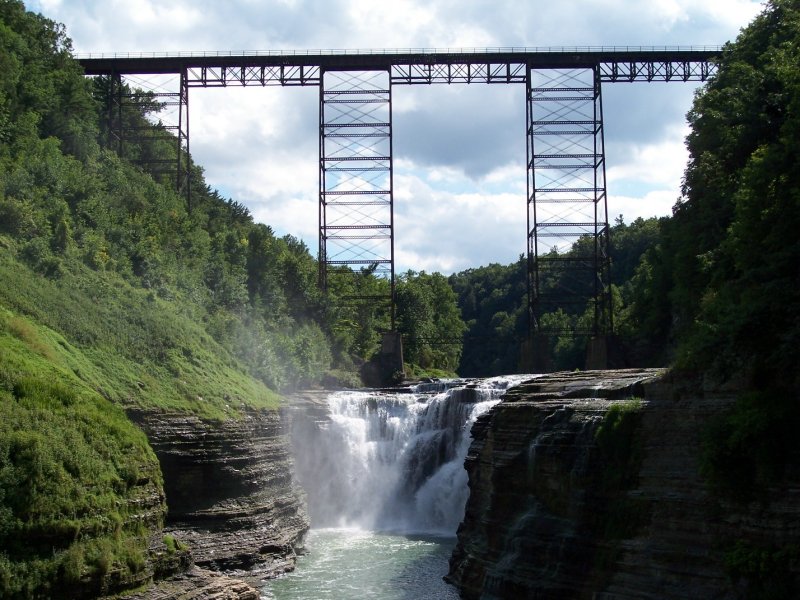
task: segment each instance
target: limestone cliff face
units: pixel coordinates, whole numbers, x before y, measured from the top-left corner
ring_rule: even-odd
[[[709,419],[731,404],[733,393],[685,389],[652,369],[547,375],[511,390],[504,401],[477,422],[473,430],[474,440],[465,464],[469,475],[470,494],[447,579],[459,587],[464,598],[611,599],[745,598],[749,596],[747,579],[733,580],[730,567],[730,551],[742,539],[762,548],[778,542],[787,548],[800,542],[800,486],[775,491],[769,504],[731,504],[713,497],[699,471],[700,434]],[[799,569],[795,558],[789,577],[796,581]]]
[[[308,523],[303,496],[292,478],[293,470],[289,444],[278,412],[248,412],[242,419],[208,423],[194,416],[147,413],[134,416],[145,431],[161,464],[168,510],[166,531],[188,545],[196,565],[211,570],[248,570],[254,576],[265,578],[293,569],[297,551],[301,550]]]

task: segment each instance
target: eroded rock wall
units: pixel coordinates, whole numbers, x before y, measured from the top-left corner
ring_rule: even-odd
[[[744,505],[714,497],[700,473],[699,460],[703,431],[708,421],[731,405],[735,392],[686,386],[650,369],[549,375],[517,387],[473,428],[474,441],[465,464],[469,475],[470,496],[447,578],[459,587],[464,598],[610,599],[747,598],[752,590],[748,581],[730,576],[730,551],[742,539],[761,548],[777,542],[790,548],[800,542],[800,487],[788,485],[770,495],[770,501]],[[796,560],[789,575],[798,579]]]
[[[293,479],[293,467],[289,443],[279,411],[252,411],[240,418],[217,422],[204,421],[194,416],[147,413],[135,415],[135,419],[145,431],[159,459],[164,477],[168,513],[165,531],[189,546],[195,565],[212,570],[248,570],[253,577],[267,578],[294,568],[297,551],[302,549],[304,536],[309,527],[303,495]]]

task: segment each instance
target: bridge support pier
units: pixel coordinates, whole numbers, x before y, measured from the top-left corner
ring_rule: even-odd
[[[607,336],[600,336],[598,337],[592,337],[588,339],[586,357],[586,370],[600,370],[609,368],[609,341]]]
[[[389,71],[384,70],[370,71],[348,71],[322,70],[320,76],[319,225],[319,278],[321,287],[326,290],[332,277],[338,277],[349,292],[342,298],[347,301],[385,305],[390,312],[391,328],[395,328],[395,295],[391,86]],[[385,291],[359,288],[360,273],[368,273],[389,281]]]
[[[370,387],[383,387],[399,383],[404,376],[404,362],[402,340],[401,333],[394,331],[390,331],[383,334],[379,352],[369,361],[362,366],[360,373],[363,384]]]
[[[535,337],[544,334],[567,334],[600,337],[612,331],[609,240],[600,69],[596,66],[588,68],[529,69],[526,88],[528,197],[528,281],[530,334]]]
[[[530,337],[522,342],[519,370],[522,372],[535,374],[542,373],[548,373],[554,371],[553,357],[550,348],[551,337],[546,334],[539,334]]]

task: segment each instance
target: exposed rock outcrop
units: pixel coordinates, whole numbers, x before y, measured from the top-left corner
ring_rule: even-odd
[[[776,490],[768,504],[736,504],[714,497],[700,473],[699,460],[703,429],[712,417],[731,405],[734,393],[685,387],[650,369],[548,375],[515,388],[473,427],[474,440],[465,464],[469,475],[470,496],[447,579],[458,586],[464,598],[610,599],[747,598],[747,578],[736,581],[731,577],[731,550],[771,546],[796,547],[800,539],[800,486]],[[789,579],[796,582],[800,568],[796,558],[783,562]],[[750,546],[735,546],[744,539]]]
[[[189,546],[196,566],[217,571],[246,570],[249,577],[264,579],[293,569],[297,552],[302,550],[304,537],[309,527],[303,495],[291,476],[293,470],[289,442],[285,433],[280,413],[250,411],[241,418],[209,423],[194,416],[144,413],[133,416],[146,433],[161,465],[168,508],[166,532]]]
[[[126,596],[123,600],[259,600],[260,596],[259,592],[250,585],[242,581],[231,578],[222,574],[197,567],[193,567],[186,572],[174,576],[147,590]]]

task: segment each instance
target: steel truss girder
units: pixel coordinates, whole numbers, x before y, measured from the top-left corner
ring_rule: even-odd
[[[602,62],[598,64],[599,77],[602,82],[628,82],[679,81],[683,82],[696,81],[706,81],[716,70],[716,65],[707,61],[678,61],[662,60],[662,61]]]
[[[248,86],[299,86],[320,85],[322,69],[317,65],[308,66],[304,65],[247,65],[243,64],[234,66],[209,66],[191,67],[187,69],[187,83],[189,87],[225,87],[229,85]]]
[[[527,71],[533,67],[530,63],[509,61],[503,62],[484,62],[463,61],[423,63],[407,62],[389,66],[392,85],[475,83],[525,84]],[[203,66],[186,68],[187,87],[268,86],[319,86],[323,69],[318,65],[242,65],[232,66]],[[706,60],[641,60],[635,61],[611,60],[597,63],[600,80],[604,82],[705,81],[715,72],[716,66]]]
[[[527,69],[525,63],[500,62],[492,63],[457,62],[451,63],[418,64],[411,63],[392,65],[391,70],[392,84],[472,83],[525,83]]]
[[[159,122],[160,128],[175,137],[175,159],[168,159],[141,157],[131,158],[131,162],[145,168],[149,172],[155,174],[171,174],[174,178],[175,188],[178,193],[186,196],[187,207],[191,210],[190,180],[189,114],[188,108],[189,92],[188,80],[185,71],[178,74],[177,91],[152,91],[152,96],[147,102],[153,100],[163,106],[177,108],[177,121],[171,124]],[[109,144],[120,156],[124,155],[127,143],[156,141],[159,133],[150,126],[141,126],[128,123],[124,117],[125,108],[139,109],[144,106],[135,93],[126,93],[122,76],[114,71],[109,77],[108,96],[106,100]]]
[[[601,81],[704,81],[716,70],[713,60],[722,50],[718,47],[588,47],[584,48],[513,48],[449,50],[319,51],[251,52],[236,54],[227,52],[167,55],[130,55],[91,56],[77,58],[89,76],[117,72],[123,74],[187,73],[189,87],[243,85],[320,85],[321,73],[327,71],[389,70],[392,84],[469,83],[525,83],[527,71],[531,69],[598,68]]]
[[[319,276],[321,288],[327,289],[331,275],[356,275],[366,268],[375,275],[389,280],[389,292],[384,296],[354,294],[348,300],[384,301],[390,310],[392,329],[395,323],[395,302],[392,134],[391,84],[388,71],[322,71],[320,75],[319,144]]]
[[[528,70],[535,67],[528,63],[516,63],[512,62],[483,64],[470,62],[458,63],[412,64],[392,65],[392,84],[441,84],[464,83],[525,83]],[[707,61],[610,61],[597,63],[600,82],[706,81],[715,71],[717,66]]]
[[[600,66],[588,69],[531,69],[527,74],[526,89],[528,224],[528,306],[532,334],[583,334],[597,336],[611,333],[613,329],[611,305],[609,239]],[[577,313],[572,315],[572,323],[566,327],[545,316],[570,304],[580,311],[587,304],[591,310],[591,324],[580,324]]]

